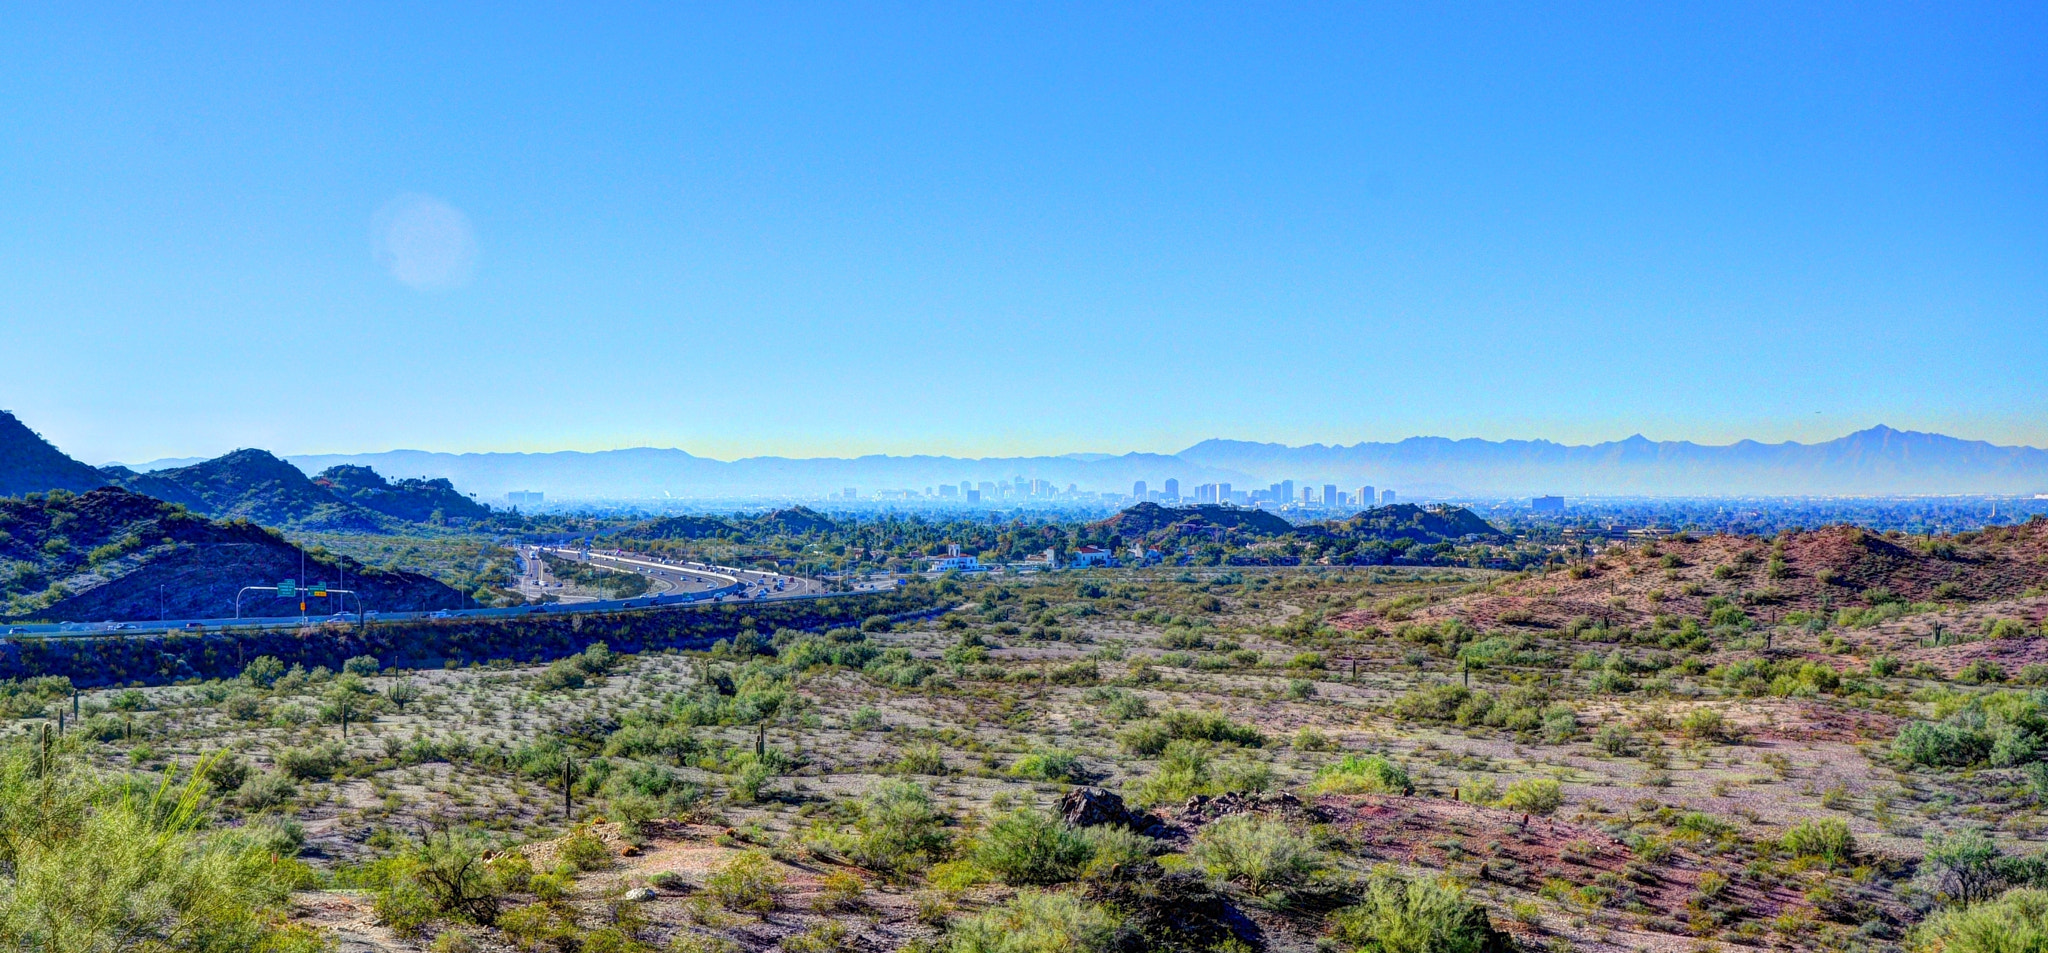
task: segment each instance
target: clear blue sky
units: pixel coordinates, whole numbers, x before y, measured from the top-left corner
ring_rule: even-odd
[[[708,455],[1173,450],[1206,436],[1340,443],[1408,436],[1817,439],[1875,423],[2048,445],[2048,5],[1557,4],[1558,8],[1089,4],[665,4],[592,13],[578,8],[9,4],[0,17],[0,402],[82,459],[136,461],[258,445],[284,452],[679,447]]]

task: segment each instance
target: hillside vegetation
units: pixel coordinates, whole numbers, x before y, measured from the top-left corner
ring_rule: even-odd
[[[225,617],[233,614],[235,593],[242,587],[302,578],[300,550],[275,532],[244,521],[212,521],[179,506],[117,488],[105,487],[82,494],[55,492],[0,500],[0,594],[7,617],[81,621]],[[459,607],[461,594],[424,576],[367,567],[346,558],[319,552],[306,554],[304,579],[359,590],[367,607],[386,611]],[[246,603],[247,615],[272,614],[283,610],[268,601]]]
[[[1947,537],[1889,536],[1839,528],[1769,537],[1678,537],[1606,547],[1526,573],[1438,567],[1176,568],[922,582],[957,611],[823,631],[764,631],[734,607],[731,636],[709,652],[622,654],[599,644],[563,660],[407,672],[370,657],[310,673],[260,659],[229,681],[88,692],[64,749],[104,774],[144,768],[205,783],[207,815],[303,866],[289,922],[352,950],[1545,951],[1843,950],[1992,953],[2026,931],[2048,880],[2048,522]],[[65,687],[23,682],[0,694],[31,731],[66,699]]]

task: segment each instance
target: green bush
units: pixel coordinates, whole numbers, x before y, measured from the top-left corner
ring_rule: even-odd
[[[1218,794],[1235,791],[1264,791],[1272,787],[1272,771],[1265,765],[1234,761],[1218,765],[1211,757],[1211,746],[1206,742],[1173,740],[1162,754],[1158,769],[1152,774],[1131,783],[1128,789],[1132,800],[1141,806],[1151,806],[1184,800],[1199,794]]]
[[[1546,778],[1528,778],[1510,784],[1497,802],[1497,806],[1507,810],[1531,814],[1547,815],[1556,811],[1564,803],[1561,787],[1558,781]]]
[[[948,855],[951,841],[946,829],[949,818],[920,785],[908,781],[890,780],[882,783],[864,799],[851,838],[843,835],[833,838],[833,844],[861,867],[900,877],[920,871]]]
[[[1016,777],[1053,782],[1078,782],[1085,779],[1085,772],[1079,759],[1071,752],[1055,749],[1049,751],[1025,755],[1011,766],[1009,773]]]
[[[1124,948],[1122,921],[1109,909],[1065,893],[1027,890],[998,905],[956,924],[947,937],[948,953],[1106,953]]]
[[[1230,815],[1204,826],[1196,836],[1191,856],[1215,877],[1237,883],[1257,894],[1298,886],[1326,867],[1328,862],[1311,838],[1293,831],[1284,821],[1267,815]]]
[[[1461,889],[1444,881],[1408,881],[1384,870],[1375,870],[1368,878],[1363,901],[1331,916],[1334,937],[1348,948],[1366,953],[1511,953],[1516,948],[1508,936],[1493,927],[1484,909],[1466,900]]]
[[[337,743],[310,748],[285,748],[276,753],[275,759],[278,770],[287,777],[297,780],[308,781],[327,779],[338,769],[344,757],[343,751]]]
[[[1856,845],[1846,822],[1837,818],[1823,818],[1812,820],[1803,820],[1788,829],[1781,839],[1781,846],[1795,857],[1820,859],[1832,866],[1846,866],[1853,860]]]
[[[1075,879],[1094,852],[1087,839],[1057,819],[1040,811],[1019,809],[999,817],[985,829],[976,841],[971,854],[974,864],[1002,882],[1014,885],[1044,885]]]
[[[59,752],[44,771],[42,752],[32,745],[9,745],[0,750],[0,817],[5,819],[8,837],[0,840],[0,945],[12,950],[97,951],[148,949],[169,953],[315,949],[303,930],[284,926],[285,901],[299,878],[254,838],[233,831],[209,830],[205,780],[194,777],[182,785],[130,788],[125,778],[103,777]]]
[[[1940,910],[1909,933],[1908,948],[1918,953],[2030,953],[2048,949],[2048,891],[2036,888],[2018,888],[2006,892],[1994,901]]]
[[[1161,754],[1170,742],[1178,740],[1203,741],[1247,747],[1262,747],[1265,741],[1263,734],[1248,726],[1237,724],[1221,715],[1178,710],[1167,712],[1154,721],[1134,726],[1118,737],[1121,745],[1130,753],[1144,758]]]
[[[778,909],[780,895],[784,889],[786,877],[763,852],[747,851],[735,855],[715,867],[705,883],[705,892],[728,909],[764,913]]]
[[[1413,785],[1406,771],[1386,758],[1376,755],[1347,755],[1342,760],[1319,769],[1308,789],[1311,794],[1352,794],[1371,793],[1405,795],[1413,792]]]
[[[376,657],[369,655],[361,655],[347,659],[343,665],[343,672],[364,677],[376,676],[380,671],[382,667]]]

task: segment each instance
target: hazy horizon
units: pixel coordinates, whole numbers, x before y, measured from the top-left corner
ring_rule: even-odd
[[[585,448],[448,450],[430,447],[393,447],[353,450],[282,450],[270,447],[236,446],[205,454],[185,454],[141,460],[86,461],[95,466],[154,466],[185,461],[203,461],[242,449],[261,449],[283,458],[350,457],[402,453],[468,456],[472,455],[577,453],[588,454],[635,451],[679,451],[708,461],[733,462],[756,459],[849,460],[863,456],[912,457],[950,457],[966,459],[1007,459],[1119,457],[1135,454],[1173,456],[1210,441],[1271,445],[1295,449],[1320,447],[1339,448],[1368,444],[1389,445],[1414,440],[1480,440],[1493,443],[1547,443],[1565,447],[1587,447],[1624,442],[1639,436],[1653,443],[1688,443],[1707,448],[1725,448],[1747,443],[1775,446],[1825,443],[1884,427],[1904,433],[1921,433],[2007,447],[2048,450],[2048,446],[1987,440],[1951,433],[1911,430],[1878,423],[1818,439],[1770,441],[1741,438],[1723,443],[1675,438],[1661,439],[1638,433],[1584,442],[1570,442],[1541,437],[1491,437],[1414,434],[1393,440],[1365,440],[1342,443],[1327,441],[1300,443],[1233,437],[1208,437],[1174,449],[1133,448],[1121,450],[1081,450],[967,455],[952,453],[879,451],[867,454],[816,454],[803,456],[769,453],[746,453],[720,457],[685,446],[641,445]]]
[[[397,446],[464,452],[675,446],[709,458],[1174,451],[1212,436],[1345,445],[1425,434],[1586,444],[1641,434],[1711,444],[1824,440],[1878,423],[2011,445],[2048,446],[2048,334],[2048,10],[1995,5],[1513,9],[1055,5],[935,9],[773,5],[497,15],[468,7],[165,9],[17,7],[0,14],[8,136],[0,140],[0,322],[11,358],[0,401],[81,459],[143,461],[259,446],[287,454]]]

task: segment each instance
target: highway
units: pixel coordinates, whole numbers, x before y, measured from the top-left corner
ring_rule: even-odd
[[[0,635],[44,638],[130,636],[235,629],[297,628],[310,624],[354,624],[425,619],[490,619],[662,609],[707,604],[825,598],[878,591],[889,586],[863,587],[855,592],[833,593],[819,580],[784,574],[690,562],[676,562],[618,551],[572,549],[531,546],[519,547],[524,570],[518,588],[531,599],[560,586],[547,571],[539,553],[648,577],[653,591],[627,599],[592,598],[500,608],[450,609],[414,612],[366,612],[360,617],[351,611],[331,615],[157,620],[122,622],[25,623],[0,627]]]

